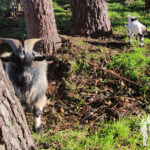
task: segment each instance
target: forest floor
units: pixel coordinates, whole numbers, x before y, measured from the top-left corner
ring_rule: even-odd
[[[123,70],[112,68],[110,66],[113,56],[116,55],[122,51],[122,49],[128,52],[132,51],[133,47],[128,44],[121,35],[117,34],[113,34],[111,38],[101,40],[82,37],[75,37],[64,35],[59,35],[62,39],[63,43],[62,47],[58,51],[56,55],[56,60],[49,62],[48,69],[48,73],[49,87],[47,91],[47,96],[49,99],[48,103],[45,109],[44,108],[43,121],[44,133],[50,135],[56,134],[60,131],[66,131],[71,129],[76,131],[83,129],[87,126],[91,133],[95,133],[100,130],[99,126],[100,122],[106,122],[116,121],[121,118],[130,118],[130,116],[137,116],[136,120],[137,119],[142,116],[142,112],[149,113],[149,104],[150,92],[147,90],[146,94],[143,94],[144,83],[139,80],[132,80],[129,78],[125,77]],[[49,144],[43,146],[49,149],[49,145],[53,147],[57,149],[61,145],[60,142],[51,142],[50,144],[43,142]],[[145,69],[145,74],[149,75],[149,71]],[[38,135],[34,135],[35,139],[38,141],[40,137],[35,137]],[[146,45],[147,49],[150,45]],[[137,44],[136,47],[140,47]]]
[[[59,30],[59,34],[62,41],[62,47],[58,50],[54,60],[48,63],[48,76],[49,86],[46,93],[48,98],[48,102],[43,114],[42,121],[43,129],[41,134],[32,133],[33,136],[39,149],[79,149],[77,150],[89,149],[145,149],[142,144],[142,138],[140,132],[140,121],[144,114],[148,114],[150,111],[149,107],[150,95],[150,41],[149,39],[145,39],[145,47],[143,48],[139,47],[139,41],[133,40],[133,45],[128,44],[127,32],[124,27],[127,22],[127,14],[131,13],[130,10],[134,8],[136,11],[131,14],[137,17],[148,26],[149,13],[146,14],[145,12],[136,10],[136,7],[143,7],[143,2],[139,1],[132,5],[127,5],[126,7],[118,1],[111,3],[111,0],[108,1],[109,9],[113,31],[113,35],[107,39],[92,39],[89,37],[70,36],[66,34],[67,24],[69,27],[70,12],[69,5],[60,6],[57,4],[58,0],[55,0],[54,5],[54,11],[59,10],[59,14],[55,13],[56,17],[57,26]],[[15,18],[5,18],[0,24],[0,36],[5,37],[18,38],[22,40],[26,37],[25,28],[25,24],[23,18],[19,16],[19,19]],[[26,113],[29,126],[32,132],[33,122],[33,117],[31,113]],[[123,118],[126,122],[119,120]],[[141,17],[143,13],[145,18]],[[67,17],[64,20],[63,16]]]
[[[143,113],[141,112],[149,113],[149,102],[150,94],[149,89],[143,95],[144,83],[139,80],[133,80],[125,76],[123,71],[116,68],[110,67],[112,62],[112,57],[119,54],[123,50],[128,52],[133,51],[133,47],[131,46],[125,41],[123,36],[118,34],[114,34],[111,38],[101,40],[82,37],[75,37],[64,35],[59,35],[62,39],[63,43],[62,47],[58,51],[56,55],[56,59],[48,64],[48,73],[49,87],[47,91],[48,103],[45,109],[44,108],[43,121],[44,133],[52,135],[61,131],[65,131],[71,129],[76,131],[85,128],[87,125],[90,133],[94,133],[98,131],[100,122],[107,122],[116,121],[120,118],[124,118],[132,116],[137,116],[137,118],[141,117]],[[50,145],[54,148],[59,149],[58,146],[61,142],[52,142]],[[145,70],[145,74],[149,75],[149,70]],[[146,47],[147,49],[150,45],[148,43]],[[46,148],[50,147],[45,145],[44,147]],[[137,44],[135,47],[140,48]],[[38,141],[38,137],[34,139]],[[31,123],[31,128],[33,125]],[[50,128],[52,130],[49,132]]]
[[[63,129],[72,127],[76,124],[87,124],[94,125],[102,119],[107,120],[113,119],[117,120],[118,118],[133,114],[136,115],[140,113],[141,108],[146,109],[146,101],[143,99],[150,96],[143,97],[140,91],[142,84],[139,82],[134,82],[126,78],[119,72],[117,72],[113,69],[108,69],[108,62],[110,62],[113,55],[119,51],[124,47],[129,51],[130,47],[126,42],[122,40],[117,39],[121,37],[119,35],[115,35],[109,39],[100,40],[78,37],[65,36],[61,36],[64,40],[63,47],[59,50],[58,50],[56,57],[58,58],[48,66],[48,71],[49,87],[47,91],[47,95],[49,99],[49,101],[44,114],[44,121],[46,121],[46,127],[51,126],[52,122],[56,121],[56,125],[58,125],[54,127],[58,129]]]

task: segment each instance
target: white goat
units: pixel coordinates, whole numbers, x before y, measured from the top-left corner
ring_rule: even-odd
[[[139,36],[140,42],[140,46],[143,47],[144,45],[144,36],[145,36],[149,37],[150,33],[149,30],[148,32],[146,26],[139,22],[137,18],[135,17],[130,16],[132,15],[128,15],[128,25],[126,25],[124,26],[128,29],[129,35],[128,33],[129,38],[129,42],[131,45],[131,38],[134,34],[136,37]]]

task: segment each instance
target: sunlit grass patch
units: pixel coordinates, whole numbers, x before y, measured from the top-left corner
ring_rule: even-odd
[[[54,1],[53,4],[55,14],[56,20],[57,29],[62,33],[65,33],[68,29],[71,23],[70,21],[71,17],[70,5],[68,4],[64,5],[64,7],[60,6],[59,4],[58,6],[58,3]]]
[[[57,131],[57,129],[54,133],[52,130],[46,131],[46,133],[43,132],[42,134],[35,134],[34,132],[33,136],[36,142],[39,146],[43,144],[45,147],[45,149],[49,149],[50,150],[54,149],[69,150],[80,150],[95,149],[108,150],[125,149],[123,150],[130,149],[137,149],[141,150],[144,149],[143,142],[143,138],[140,130],[141,126],[141,118],[139,117],[130,117],[128,118],[122,118],[115,122],[100,122],[98,126],[99,126],[99,129],[94,132],[95,133],[91,132],[92,127],[85,127],[82,129],[77,130],[73,129],[69,129],[61,131]],[[149,148],[150,144],[150,141],[147,142],[147,147],[145,148]]]
[[[120,73],[120,70],[122,74],[128,78],[135,81],[137,80],[142,81],[146,83],[146,82],[150,82],[150,78],[147,76],[146,75],[147,68],[149,67],[150,61],[150,56],[146,56],[147,52],[145,48],[135,47],[134,46],[133,50],[126,52],[128,51],[124,51],[124,52],[113,57],[112,56],[112,60],[108,65],[109,67],[119,71]]]

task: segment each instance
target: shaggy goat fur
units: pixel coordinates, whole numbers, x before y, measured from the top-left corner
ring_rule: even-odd
[[[12,48],[12,52],[6,57],[1,57],[2,60],[6,62],[6,64],[5,69],[14,87],[16,96],[19,98],[23,106],[24,106],[28,109],[34,113],[35,120],[34,127],[35,131],[38,132],[41,130],[41,114],[46,104],[46,100],[47,100],[45,93],[48,85],[47,76],[47,64],[45,60],[44,61],[45,57],[41,55],[34,51],[33,50],[34,44],[42,39],[31,39],[25,40],[24,44],[24,48],[22,45],[20,41],[15,39],[1,38],[0,37],[0,42],[3,43],[8,43]]]

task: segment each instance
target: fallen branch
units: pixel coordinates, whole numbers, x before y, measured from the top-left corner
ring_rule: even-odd
[[[136,99],[137,98],[127,97],[123,97],[124,100],[123,101],[126,99],[128,100],[135,101]],[[113,99],[111,98],[115,99],[118,99],[122,96],[111,96],[113,97],[108,97],[105,99]]]
[[[124,77],[123,77],[117,73],[111,70],[109,70],[105,68],[100,68],[102,71],[112,74],[112,75],[117,77],[120,78],[120,79],[130,83],[133,85],[137,86],[141,88],[144,88],[144,86],[140,84],[130,80]],[[150,90],[149,88],[148,90]]]

